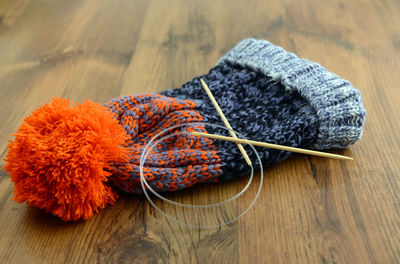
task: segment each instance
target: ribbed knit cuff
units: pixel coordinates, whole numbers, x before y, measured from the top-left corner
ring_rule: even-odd
[[[347,81],[328,71],[319,64],[303,59],[276,46],[265,40],[245,39],[238,44],[218,61],[218,65],[224,64],[237,65],[254,70],[282,83],[287,90],[296,90],[315,109],[320,121],[320,125],[317,137],[312,147],[318,149],[344,148],[360,139],[362,135],[362,128],[366,112],[363,106],[360,92],[356,89]]]

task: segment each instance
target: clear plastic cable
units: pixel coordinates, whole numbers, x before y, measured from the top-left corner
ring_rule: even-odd
[[[174,206],[183,208],[184,210],[188,209],[197,210],[208,209],[212,208],[214,213],[219,209],[218,213],[222,214],[223,218],[227,218],[222,207],[233,202],[243,195],[250,186],[254,176],[254,169],[251,165],[251,172],[249,178],[249,180],[242,190],[232,197],[221,202],[209,204],[196,204],[180,203],[169,199],[156,192],[147,182],[143,172],[146,160],[149,154],[154,148],[157,145],[165,140],[174,136],[178,136],[184,134],[190,134],[191,132],[184,131],[167,134],[170,131],[177,128],[181,128],[191,126],[203,126],[205,127],[210,126],[216,128],[221,128],[227,131],[231,131],[241,138],[246,139],[243,135],[233,130],[220,125],[200,122],[191,122],[193,123],[188,123],[176,125],[163,130],[157,134],[148,142],[143,151],[140,160],[140,180],[144,194],[152,206],[159,212],[170,220],[188,227],[193,228],[205,229],[218,228],[228,225],[236,221],[243,216],[253,207],[261,192],[263,179],[263,169],[261,159],[254,146],[249,145],[251,149],[255,154],[257,158],[257,162],[252,163],[258,163],[260,170],[260,183],[253,200],[245,210],[231,219],[225,219],[221,221],[217,219],[218,224],[211,224],[213,225],[206,224],[202,225],[201,223],[195,224],[186,222],[188,217],[184,216],[185,222],[177,219],[168,214],[159,207],[155,203],[151,198],[148,192],[149,191],[155,196],[167,203]],[[201,217],[204,217],[204,213],[198,213],[200,214],[193,217],[196,221],[200,221]]]

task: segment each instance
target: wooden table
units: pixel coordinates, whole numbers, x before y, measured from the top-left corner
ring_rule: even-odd
[[[67,97],[79,102],[87,98],[102,103],[114,97],[145,92],[157,92],[173,87],[178,87],[195,76],[206,73],[222,55],[243,38],[252,37],[266,39],[300,56],[317,62],[351,82],[360,90],[368,113],[362,140],[350,148],[335,153],[352,156],[355,160],[351,162],[296,155],[266,171],[261,196],[253,209],[237,223],[227,227],[209,230],[191,230],[168,221],[153,209],[142,196],[123,196],[114,206],[109,207],[87,221],[65,223],[42,211],[12,202],[13,185],[4,169],[0,175],[0,263],[239,263],[400,263],[400,168],[399,164],[400,94],[400,2],[387,0],[322,1],[316,0],[255,1],[119,0],[76,0],[72,1],[16,0],[1,0],[0,5],[0,159],[4,158],[7,151],[7,142],[25,117],[33,110],[56,96]],[[212,195],[218,198],[234,195],[246,179],[216,186],[199,187],[181,194],[183,200],[197,200]],[[234,206],[241,211],[254,194],[255,188]]]

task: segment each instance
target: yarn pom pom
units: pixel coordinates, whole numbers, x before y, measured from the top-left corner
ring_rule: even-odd
[[[90,218],[95,213],[109,204],[113,204],[117,198],[116,192],[107,185],[108,178],[116,169],[116,164],[120,166],[129,160],[128,151],[124,146],[128,138],[127,134],[114,118],[112,113],[102,106],[87,100],[81,104],[75,104],[71,101],[55,97],[51,102],[34,111],[31,116],[27,117],[19,128],[13,141],[9,142],[5,169],[10,175],[11,179],[14,183],[14,200],[20,203],[27,201],[28,206],[38,207],[57,216],[66,221]]]

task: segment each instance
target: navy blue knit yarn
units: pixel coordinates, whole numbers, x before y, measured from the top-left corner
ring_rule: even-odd
[[[249,139],[303,148],[309,147],[316,136],[318,125],[318,117],[315,112],[296,91],[286,91],[280,83],[267,78],[263,74],[239,67],[226,64],[214,67],[208,74],[196,78],[188,82],[180,89],[169,90],[162,93],[167,96],[191,100],[198,103],[198,110],[207,122],[224,125],[201,85],[199,81],[201,77],[208,85],[233,128]],[[250,170],[237,147],[229,142],[217,140],[213,142],[217,146],[218,154],[221,158],[222,169],[224,173],[218,180],[223,181],[247,174]],[[264,166],[270,166],[283,160],[289,156],[290,152],[261,148],[257,148]],[[224,129],[207,128],[210,133],[227,134]],[[251,159],[256,160],[255,154],[248,150]]]

